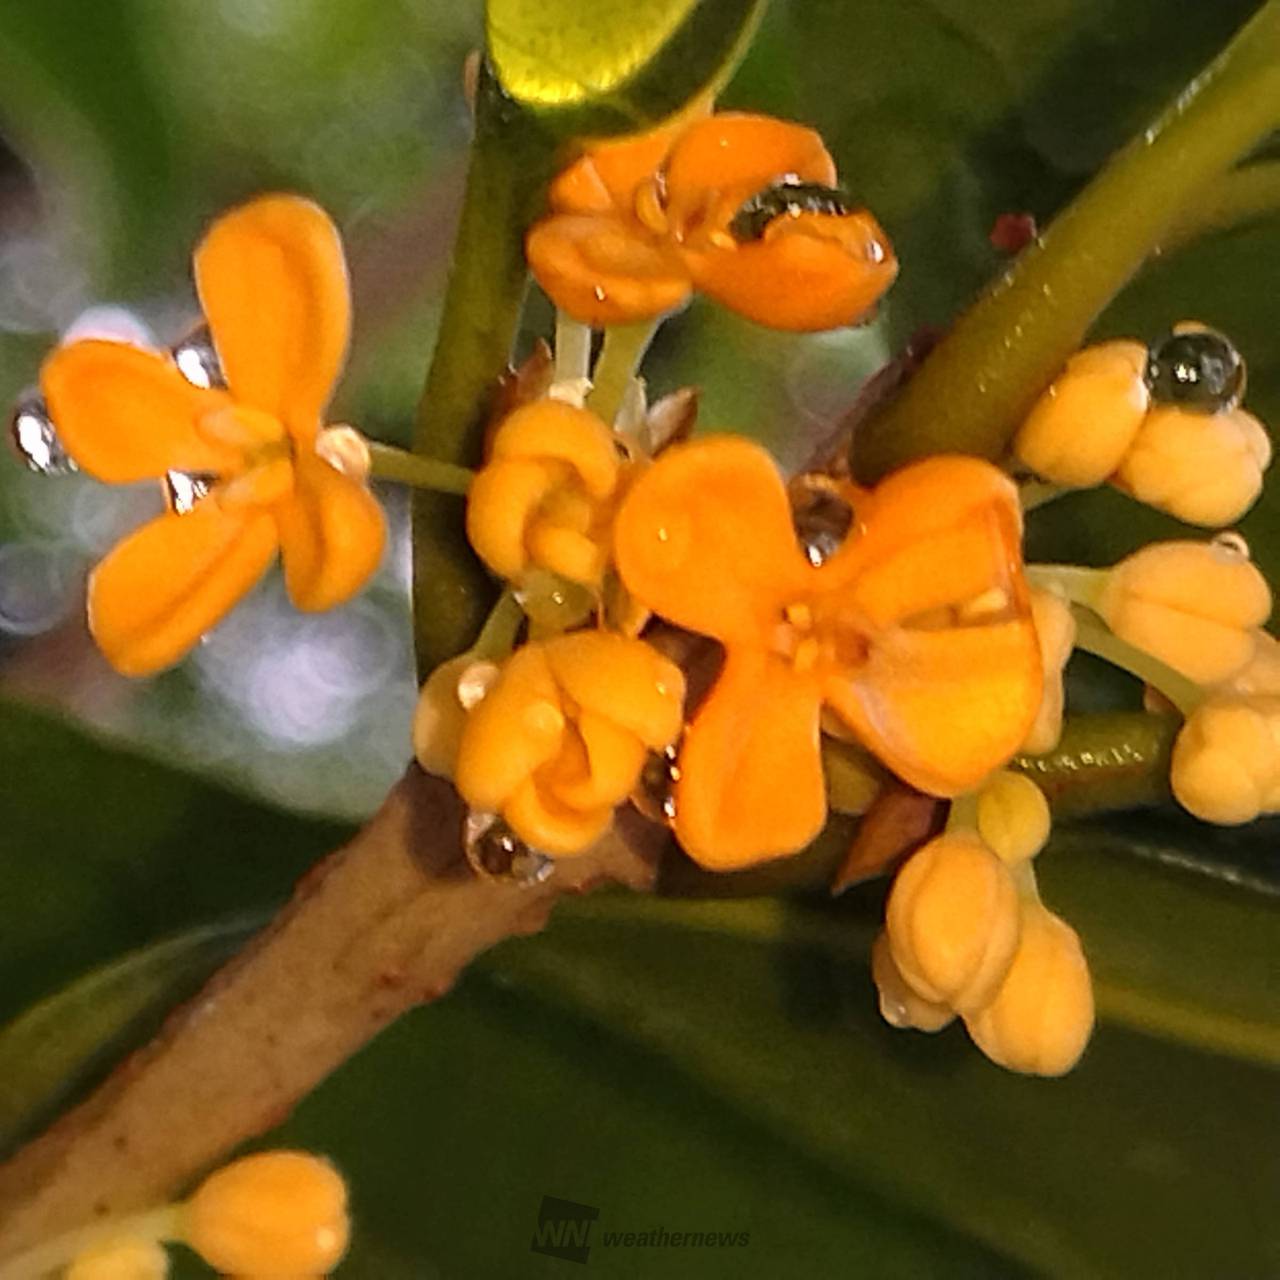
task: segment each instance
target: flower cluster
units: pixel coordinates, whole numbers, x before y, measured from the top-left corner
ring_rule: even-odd
[[[198,500],[176,506],[126,538],[93,570],[88,591],[89,629],[108,660],[125,675],[149,675],[176,662],[253,587],[279,553],[290,598],[299,609],[318,612],[342,603],[361,589],[379,565],[385,540],[385,517],[360,475],[339,468],[346,449],[327,449],[322,417],[347,353],[350,303],[344,257],[336,229],[320,208],[296,196],[264,196],[223,216],[211,228],[194,255],[196,286],[216,351],[219,378],[191,378],[171,355],[121,342],[82,339],[57,348],[44,362],[40,384],[62,446],[81,469],[109,484],[160,480],[170,494],[173,476],[185,478]]]
[[[1087,964],[1077,934],[1041,903],[1031,863],[1050,833],[1048,806],[1037,786],[1021,774],[1000,773],[977,794],[976,829],[954,828],[915,851],[898,873],[888,898],[885,929],[873,948],[873,971],[885,1019],[895,1026],[936,1032],[958,1015],[981,1050],[997,1064],[1028,1074],[1061,1075],[1077,1063],[1089,1038],[1095,1015]]]
[[[684,303],[695,288],[754,321],[783,330],[821,330],[851,323],[863,317],[893,282],[898,265],[885,235],[870,212],[852,207],[838,186],[836,168],[820,137],[809,128],[757,115],[723,112],[689,123],[682,121],[636,138],[596,145],[559,176],[550,188],[550,213],[530,230],[525,247],[532,272],[553,301],[576,319],[596,327],[637,322],[663,315]]]

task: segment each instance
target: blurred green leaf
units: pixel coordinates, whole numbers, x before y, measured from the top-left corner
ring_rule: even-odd
[[[488,52],[505,91],[563,137],[630,132],[674,114],[702,92],[722,87],[742,55],[764,7],[764,0],[597,0],[589,5],[577,0],[486,0]]]
[[[199,928],[133,953],[92,972],[39,1003],[0,1030],[0,1159],[54,1118],[70,1099],[89,1087],[127,1051],[152,1036],[166,1013],[193,993],[218,965],[229,959],[255,926],[247,920]]]

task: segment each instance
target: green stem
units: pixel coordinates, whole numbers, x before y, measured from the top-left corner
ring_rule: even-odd
[[[1169,762],[1174,739],[1181,723],[1177,717],[1133,712],[1111,712],[1067,717],[1058,746],[1042,756],[1016,756],[1010,767],[1030,775],[1047,795],[1056,817],[1083,816],[1152,806],[1169,799]]]
[[[1184,716],[1189,715],[1204,698],[1201,687],[1153,656],[1131,645],[1113,633],[1098,616],[1087,609],[1077,607],[1073,611],[1076,618],[1076,647],[1093,654],[1129,672],[1168,698]]]
[[[956,323],[895,400],[859,427],[854,463],[860,480],[871,482],[913,458],[959,449],[993,459],[1000,457],[1033,401],[1077,348],[1094,319],[1168,233],[1249,149],[1280,125],[1280,0],[1268,0],[1211,66],[1189,86],[1159,122],[1128,145],[1057,218],[1039,242],[1029,247],[999,283]]]
[[[514,593],[509,588],[501,594],[491,610],[470,652],[477,661],[498,661],[508,656],[514,647],[516,639],[525,620],[525,614]]]
[[[554,360],[554,377],[556,382],[570,382],[588,379],[590,372],[590,363],[592,331],[589,326],[572,318],[562,309],[557,309],[556,320]]]
[[[632,380],[636,375],[641,362],[661,323],[659,319],[630,325],[611,327],[605,331],[604,343],[594,372],[593,389],[588,399],[588,407],[606,422],[612,423],[621,407]]]
[[[543,188],[553,169],[554,142],[505,96],[488,68],[482,68],[476,103],[476,132],[455,249],[434,356],[416,418],[413,452],[459,466],[475,466],[481,461],[485,416],[494,386],[509,362],[526,286],[522,235],[537,211]],[[416,491],[413,506],[415,636],[420,677],[470,644],[492,602],[495,588],[469,546],[456,503],[435,493]]]
[[[1061,595],[1076,604],[1082,605],[1096,612],[1107,585],[1109,570],[1070,565],[1050,564],[1028,564],[1026,568],[1027,581],[1034,587]]]
[[[475,474],[468,468],[411,453],[382,443],[369,442],[371,474],[375,478],[397,482],[418,489],[444,494],[465,495]]]
[[[1259,219],[1280,213],[1280,161],[1261,161],[1245,165],[1225,175],[1201,204],[1177,221],[1166,236],[1160,247],[1161,254],[1174,254],[1204,236],[1226,231]]]

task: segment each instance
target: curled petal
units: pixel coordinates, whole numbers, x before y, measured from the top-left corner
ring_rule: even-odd
[[[382,557],[386,535],[385,517],[377,500],[363,484],[341,473],[315,455],[302,452],[295,461],[293,494],[274,508],[279,528],[287,591],[296,608],[310,612],[321,611],[346,602],[362,588],[377,569]]]
[[[498,812],[538,769],[552,761],[561,750],[566,727],[559,694],[542,646],[530,645],[517,650],[505,664],[496,682],[469,714],[457,755],[455,781],[461,796],[476,809]]]
[[[582,712],[575,721],[576,738],[573,752],[563,751],[554,768],[554,776],[539,779],[545,791],[570,808],[585,811],[618,806],[634,789],[647,756],[646,747],[640,740],[605,717],[593,712]]]
[[[532,459],[505,459],[492,462],[477,474],[468,492],[466,522],[468,540],[485,564],[500,577],[513,579],[523,571],[529,559],[525,536],[528,523],[548,494],[565,479],[566,467]]]
[[[613,434],[603,421],[590,411],[553,399],[543,399],[518,409],[506,418],[494,437],[491,448],[492,459],[533,458],[556,460],[564,463],[576,473],[587,493],[596,498],[606,498],[614,491],[620,466],[620,458]]]
[[[583,810],[563,804],[532,778],[519,786],[503,807],[503,817],[520,838],[535,849],[559,857],[571,856],[585,851],[603,835],[612,819],[613,807],[609,805]]]
[[[861,737],[864,744],[899,776],[918,789],[934,795],[951,796],[971,789],[993,770],[1006,762],[1024,741],[1040,704],[1042,677],[1039,647],[1030,619],[1020,618],[999,623],[928,630],[893,629],[876,638],[864,667],[850,675],[829,678],[824,691],[830,704]]]
[[[773,459],[763,448],[740,438],[720,435],[668,451],[636,481],[621,506],[615,527],[615,560],[625,585],[645,606],[684,627],[723,640],[762,645],[782,606],[812,584],[813,571],[798,548],[785,488]]]
[[[722,674],[686,732],[679,759],[680,777],[675,789],[675,833],[686,852],[703,866],[717,870],[734,869],[799,850],[818,834],[826,818],[826,799],[819,744],[819,698],[815,681],[798,675],[782,661],[757,650],[730,650]]]
[[[637,188],[655,176],[670,148],[673,140],[687,124],[684,114],[640,135],[593,144],[586,153],[566,169],[552,182],[548,195],[550,207],[557,212],[574,213],[629,212]]]
[[[62,443],[81,468],[106,483],[128,483],[162,477],[168,470],[216,474],[235,469],[240,459],[239,451],[197,429],[202,417],[227,409],[231,402],[224,392],[198,388],[189,383],[168,358],[128,344],[88,339],[53,350],[41,369],[41,386]]]
[[[96,568],[89,579],[88,615],[90,631],[110,663],[125,675],[146,676],[174,664],[254,586],[271,562],[277,547],[276,525],[268,513],[251,509],[224,510],[215,496],[201,500],[189,514],[167,514],[147,524],[116,546]]]
[[[237,400],[282,419],[297,439],[309,440],[315,435],[346,355],[350,326],[350,296],[345,260],[338,231],[326,213],[313,202],[291,195],[266,195],[233,210],[215,221],[195,253],[196,285],[229,387]]]
[[[568,696],[585,712],[597,713],[629,733],[650,750],[660,750],[673,743],[681,730],[685,680],[679,668],[644,642],[609,633],[588,631],[568,634],[546,644],[547,658],[557,681]]]
[[[674,249],[644,233],[638,225],[613,215],[554,215],[537,223],[526,237],[526,253],[532,273],[553,302],[577,320],[597,328],[639,321],[668,313],[684,303],[692,289],[687,270]]]
[[[898,265],[888,240],[876,220],[864,210],[844,215],[809,213],[775,219],[760,240],[730,247],[714,246],[685,254],[696,287],[748,319],[773,328],[794,331],[819,331],[856,323],[872,308],[897,277]]]
[[[760,115],[728,112],[716,114],[686,129],[673,148],[665,170],[668,207],[673,222],[678,228],[701,216],[717,227],[727,223],[743,202],[774,182],[791,175],[803,182],[832,186],[837,182],[836,167],[819,134],[804,126]]]

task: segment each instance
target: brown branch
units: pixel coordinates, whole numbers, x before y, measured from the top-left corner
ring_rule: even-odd
[[[99,1089],[0,1169],[0,1260],[97,1217],[160,1204],[236,1145],[279,1124],[298,1101],[386,1025],[408,1009],[443,995],[469,961],[502,939],[541,930],[557,898],[608,882],[649,890],[666,833],[623,811],[618,834],[580,858],[562,861],[546,883],[530,887],[476,877],[460,850],[461,805],[451,787],[413,766],[366,828],[304,878],[286,910],[192,1000],[173,1015],[154,1041],[122,1064]]]

